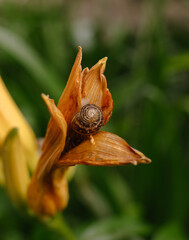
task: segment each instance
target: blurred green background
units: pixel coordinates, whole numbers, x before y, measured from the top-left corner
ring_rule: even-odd
[[[108,56],[107,68],[105,73],[114,101],[114,108],[113,115],[104,130],[117,134],[123,138],[132,146],[141,151],[153,161],[150,165],[114,167],[99,167],[79,166],[73,179],[70,183],[70,200],[68,208],[63,213],[64,217],[77,239],[86,240],[184,240],[189,239],[189,111],[189,2],[184,0],[176,1],[148,1],[126,0],[78,1],[74,0],[22,1],[0,1],[0,73],[12,96],[33,128],[38,138],[44,136],[49,117],[48,112],[40,96],[42,92],[48,94],[57,101],[66,83],[77,52],[77,45],[83,46],[83,56],[82,67],[92,67],[101,57]],[[50,230],[37,220],[14,208],[6,194],[5,190],[0,188],[0,240],[13,240],[64,239],[57,232]]]

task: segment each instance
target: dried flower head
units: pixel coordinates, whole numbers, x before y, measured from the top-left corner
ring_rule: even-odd
[[[113,108],[113,102],[111,94],[107,87],[107,82],[104,74],[107,58],[102,59],[90,69],[86,68],[81,70],[82,50],[80,46],[78,53],[66,86],[56,107],[54,101],[42,93],[42,97],[46,104],[51,116],[48,126],[42,149],[42,153],[28,189],[28,201],[30,206],[36,214],[43,215],[52,215],[66,207],[69,199],[67,180],[65,175],[69,167],[79,164],[102,166],[122,165],[131,164],[137,165],[139,163],[150,163],[151,161],[140,152],[129,146],[123,139],[116,135],[105,131],[98,131],[100,128],[92,124],[97,123],[103,126],[108,122],[111,116]]]

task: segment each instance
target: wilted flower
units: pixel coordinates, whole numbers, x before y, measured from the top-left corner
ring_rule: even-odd
[[[113,107],[113,101],[110,93],[107,87],[106,79],[104,73],[107,58],[102,59],[90,69],[86,68],[82,71],[81,67],[82,51],[80,46],[79,50],[65,89],[56,107],[53,100],[42,93],[42,97],[46,104],[51,116],[48,126],[42,149],[42,153],[28,189],[28,203],[35,213],[39,215],[52,215],[63,209],[67,206],[69,196],[66,175],[69,166],[80,164],[104,166],[117,165],[125,165],[130,163],[136,165],[139,163],[150,163],[151,161],[140,152],[129,146],[123,139],[116,135],[108,132],[95,130],[91,132],[87,130],[85,133],[85,123],[79,123],[77,127],[79,127],[81,131],[75,129],[73,119],[77,121],[78,114],[86,104],[93,104],[99,108],[102,115],[101,124],[105,125],[108,121],[112,113]],[[91,118],[95,121],[94,113],[90,112]],[[89,123],[86,128],[93,127]]]

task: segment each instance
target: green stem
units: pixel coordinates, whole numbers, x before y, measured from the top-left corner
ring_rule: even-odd
[[[45,222],[48,227],[54,230],[60,234],[66,239],[64,240],[76,240],[76,239],[72,231],[67,224],[62,215],[58,214],[60,215],[56,215],[53,219],[50,219],[46,221]]]

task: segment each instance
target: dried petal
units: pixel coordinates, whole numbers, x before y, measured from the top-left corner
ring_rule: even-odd
[[[113,108],[113,100],[110,92],[109,89],[106,89],[106,92],[105,97],[103,101],[102,106],[101,108],[104,116],[104,121],[103,126],[108,122],[112,114]]]
[[[67,168],[59,169],[51,171],[52,167],[56,162],[59,158],[61,154],[64,149],[67,132],[67,126],[70,122],[74,115],[78,112],[81,107],[81,68],[82,50],[79,46],[79,50],[65,89],[60,99],[57,107],[55,106],[54,101],[43,95],[42,96],[46,104],[51,115],[51,118],[48,125],[47,130],[42,149],[42,154],[40,159],[35,173],[30,184],[28,191],[28,201],[30,206],[37,214],[41,214],[52,215],[66,206],[68,201],[68,192],[67,181],[64,173],[66,172]]]
[[[63,114],[66,121],[68,125],[75,114],[80,109],[81,105],[81,67],[82,53],[82,49],[81,47],[77,48],[79,49],[77,56],[68,80],[66,87],[61,96],[57,107],[61,112]],[[46,147],[48,146],[49,137],[50,139],[52,138],[52,134],[54,134],[54,122],[52,118],[49,121],[42,149],[44,152]]]
[[[38,163],[37,168],[35,173],[37,176],[37,178],[39,178],[44,174],[45,174],[49,173],[52,167],[56,162],[59,158],[64,148],[67,134],[67,125],[66,121],[64,117],[60,111],[56,106],[54,103],[54,100],[50,99],[46,95],[42,94],[42,97],[46,104],[51,115],[51,121],[49,126],[47,130],[50,133],[47,133],[48,137],[43,145],[43,149],[42,154]]]
[[[50,131],[43,147],[43,151],[38,163],[37,168],[28,189],[28,202],[31,208],[38,214],[53,215],[59,210],[66,206],[68,199],[68,190],[66,177],[63,175],[67,168],[64,168],[64,171],[60,173],[60,169],[56,170],[52,172],[51,170],[53,166],[59,158],[64,148],[67,132],[67,125],[66,121],[64,117],[60,111],[54,103],[54,100],[48,98],[46,95],[42,94],[42,97],[45,102],[52,117],[50,122],[47,131]]]
[[[61,210],[65,208],[67,205],[69,199],[68,186],[67,181],[67,177],[68,167],[61,167],[63,168],[56,169],[52,174],[52,180],[53,186],[54,196],[56,196],[56,201],[55,199],[56,207],[56,212]]]
[[[106,79],[103,74],[105,69],[107,58],[108,57],[105,57],[97,62],[90,70],[86,69],[85,68],[83,72],[82,87],[82,98],[87,100],[88,102],[89,103],[94,104],[100,107],[101,107],[106,93],[107,85]]]
[[[80,47],[78,47],[78,53],[76,57],[76,59],[71,71],[67,84],[61,96],[57,106],[60,110],[64,116],[67,122],[68,126],[73,117],[79,110],[81,107],[81,83],[82,85],[81,76],[81,68],[82,52],[82,48]]]
[[[43,181],[38,181],[35,176],[32,179],[32,181],[29,187],[28,194],[28,201],[29,205],[34,212],[38,215],[48,215],[52,216],[53,215],[59,211],[65,208],[67,205],[69,197],[67,180],[65,174],[67,170],[67,167],[62,167],[64,168],[57,169],[51,172],[43,178]]]
[[[84,164],[88,165],[103,166],[121,165],[132,164],[136,165],[139,163],[149,163],[152,161],[146,157],[139,151],[134,149],[127,144],[123,139],[116,135],[108,132],[101,131],[94,135],[93,134],[94,142],[91,142],[91,138],[83,142],[78,146],[72,149],[68,152],[63,155],[57,163],[57,167],[69,165]]]
[[[68,125],[75,114],[77,112],[78,112],[81,106],[81,68],[82,52],[82,48],[78,46],[78,53],[76,57],[75,62],[73,66],[66,86],[59,100],[58,107],[64,116],[65,119]],[[50,137],[51,139],[51,134],[53,133],[53,129],[51,129],[53,125],[53,121],[52,117],[49,121],[44,141],[42,150],[44,151],[44,147],[47,145],[46,142]]]

